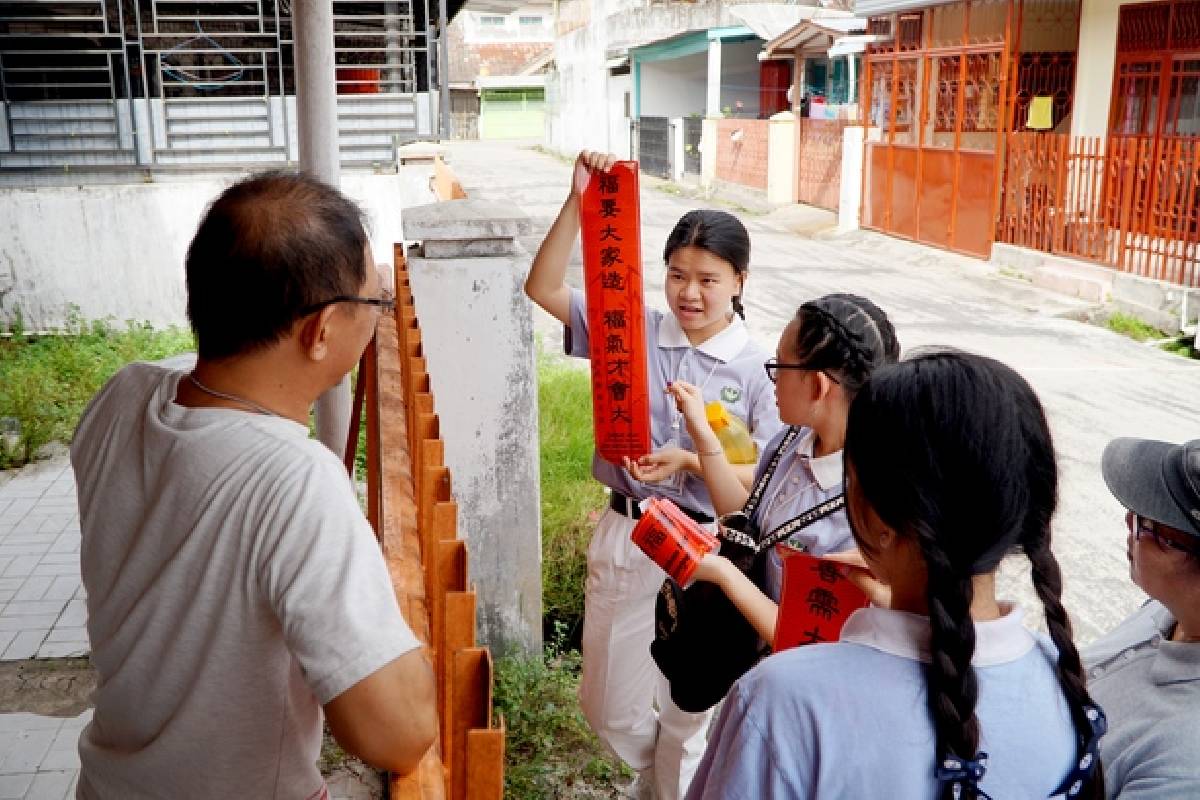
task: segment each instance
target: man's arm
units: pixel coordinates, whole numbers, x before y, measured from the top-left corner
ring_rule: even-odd
[[[401,774],[414,770],[437,736],[436,694],[433,673],[424,648],[407,652],[355,684],[325,705],[324,710],[332,734],[342,748],[375,768]]]

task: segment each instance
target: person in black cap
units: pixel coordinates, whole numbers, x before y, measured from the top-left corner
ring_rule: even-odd
[[[1109,490],[1126,509],[1131,578],[1151,599],[1136,613],[1085,652],[1091,695],[1106,710],[1110,728],[1100,744],[1109,798],[1165,800],[1200,797],[1200,438],[1180,445],[1141,439],[1118,439],[1110,443],[1103,454],[1102,473]]]

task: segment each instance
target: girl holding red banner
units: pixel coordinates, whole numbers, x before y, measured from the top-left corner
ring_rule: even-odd
[[[804,303],[780,336],[776,357],[765,365],[773,384],[781,420],[798,432],[781,431],[763,452],[758,477],[767,481],[749,522],[762,535],[771,534],[810,510],[844,494],[842,454],[849,404],[876,368],[897,361],[900,348],[893,326],[885,313],[869,300],[853,294],[832,294]],[[706,555],[693,578],[717,584],[767,643],[774,642],[784,567],[780,553],[774,547],[766,556],[765,586],[760,587],[722,555]],[[680,381],[669,388],[699,449],[708,457],[701,458],[702,472],[719,516],[742,510],[751,493],[720,452],[719,440],[707,421],[702,397],[693,385]],[[817,556],[854,549],[854,543],[845,512],[839,510],[797,531],[786,542]],[[782,448],[773,476],[763,475],[773,455]]]
[[[891,591],[887,606],[856,610],[835,643],[790,649],[762,661],[730,689],[688,798],[888,798],[892,800],[957,800],[1064,797],[1099,800],[1105,796],[1097,746],[1107,724],[1089,695],[1067,612],[1061,602],[1062,577],[1051,547],[1051,523],[1057,500],[1057,467],[1050,432],[1041,404],[1029,384],[1012,369],[992,359],[958,352],[933,352],[878,370],[850,405],[845,449],[848,513],[855,541],[869,569]],[[1019,552],[1029,559],[1033,585],[1044,607],[1049,636],[1032,634],[1023,624],[1020,609],[996,597],[996,572],[1003,558]]]
[[[638,792],[667,800],[682,797],[703,753],[710,713],[685,713],[671,701],[667,684],[648,653],[654,637],[654,601],[666,574],[630,541],[641,501],[653,495],[669,498],[688,515],[705,524],[713,523],[711,500],[699,473],[699,460],[677,409],[665,392],[668,383],[685,380],[696,384],[701,395],[719,401],[748,423],[760,449],[780,427],[769,381],[762,367],[769,354],[751,341],[742,319],[742,297],[749,268],[750,242],[746,229],[732,214],[704,209],[683,215],[664,246],[666,301],[671,313],[645,310],[645,341],[630,347],[628,362],[609,362],[647,371],[652,447],[678,468],[647,475],[595,457],[592,474],[612,491],[610,506],[598,523],[588,549],[580,704],[598,737],[638,773]],[[584,292],[567,286],[565,276],[573,245],[580,230],[580,181],[573,181],[570,193],[533,262],[525,289],[531,299],[565,325],[565,349],[570,356],[589,357],[589,330]],[[577,160],[577,172],[591,180],[613,168],[616,157],[584,151]],[[748,482],[753,466],[741,469]]]

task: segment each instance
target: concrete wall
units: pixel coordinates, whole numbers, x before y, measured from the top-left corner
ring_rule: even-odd
[[[665,117],[680,117],[703,113],[705,109],[707,86],[707,53],[699,53],[680,58],[657,61],[641,64],[640,99],[640,114],[644,116]]]
[[[864,153],[864,127],[850,126],[844,129],[838,219],[838,232],[857,230],[860,226]]]
[[[25,327],[31,330],[61,327],[74,307],[83,319],[144,320],[156,325],[186,324],[183,263],[187,247],[206,207],[234,178],[206,178],[168,183],[46,187],[34,189],[0,188],[0,328],[11,325],[19,313]],[[400,209],[430,201],[429,167],[403,167],[397,175],[349,174],[343,177],[343,189],[365,207],[372,221],[372,244],[377,260],[390,260],[392,243],[400,240]]]
[[[632,75],[615,75],[608,78],[608,119],[609,133],[606,150],[624,159],[632,158],[631,137],[631,118],[626,115],[626,108],[632,114],[633,102],[633,92]],[[628,95],[628,104],[625,102]]]
[[[1114,75],[1119,6],[1142,2],[1147,0],[1083,0],[1079,33],[1077,78],[1074,90],[1074,100],[1071,133],[1078,136],[1103,136],[1107,135]]]
[[[723,119],[718,121],[716,133],[716,179],[764,191],[768,188],[767,174],[768,170],[768,133],[769,121],[752,119]]]
[[[650,5],[644,0],[594,0],[588,24],[560,36],[555,43],[556,72],[547,77],[558,85],[548,88],[547,95],[555,100],[547,119],[547,147],[570,156],[582,149],[611,149],[615,144],[612,121],[607,124],[597,124],[597,108],[609,108],[612,100],[605,95],[608,91],[606,63],[610,53],[624,52],[630,47],[667,38],[681,32],[741,24],[728,13],[725,3],[718,0]]]
[[[727,114],[732,114],[740,118],[757,118],[759,113],[760,64],[757,57],[763,46],[761,39],[737,43],[723,43],[721,59],[721,110]],[[741,109],[737,105],[738,101],[742,103]]]

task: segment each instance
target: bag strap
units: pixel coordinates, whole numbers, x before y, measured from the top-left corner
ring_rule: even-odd
[[[845,496],[843,492],[811,508],[781,525],[761,539],[759,543],[760,553],[786,539],[794,533],[819,521],[844,508],[845,504]]]
[[[799,434],[799,427],[791,426],[775,451],[768,465],[753,487],[741,511],[747,519],[752,519],[765,491],[777,468],[784,451],[796,438]]]

